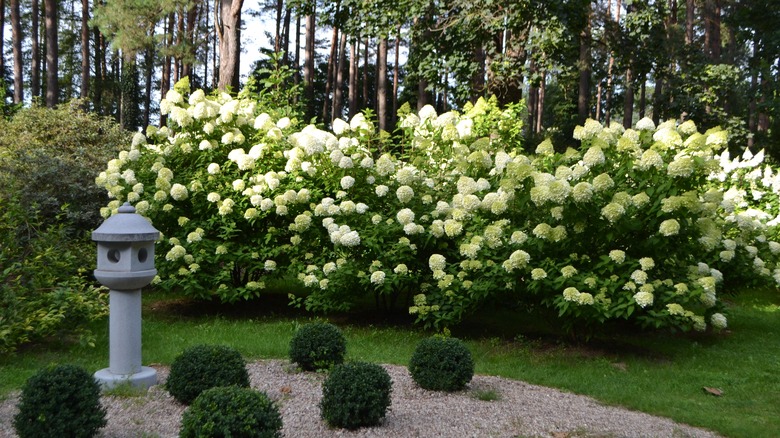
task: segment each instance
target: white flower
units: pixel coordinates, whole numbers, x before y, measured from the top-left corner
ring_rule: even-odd
[[[592,167],[604,163],[605,159],[605,156],[601,148],[597,146],[591,146],[586,152],[583,157],[583,162],[590,167]]]
[[[180,245],[174,245],[172,249],[167,253],[165,257],[167,261],[175,261],[186,255],[186,249]]]
[[[652,305],[654,300],[654,295],[649,292],[643,292],[641,291],[636,293],[633,297],[635,301],[639,306],[643,308]]]
[[[649,117],[645,117],[643,118],[637,122],[636,126],[636,130],[642,131],[643,130],[647,130],[654,131],[655,129],[655,123]]]
[[[415,214],[412,210],[408,208],[404,208],[397,213],[396,217],[398,221],[401,225],[406,225],[413,222],[415,218]]]
[[[386,275],[384,271],[379,270],[372,273],[370,277],[370,281],[372,284],[381,285],[384,283]]]
[[[669,219],[664,221],[660,224],[659,231],[663,236],[670,236],[677,235],[680,230],[680,225],[678,221],[674,219]]]
[[[643,170],[647,170],[651,168],[661,169],[664,163],[663,159],[660,154],[656,151],[652,149],[647,149],[649,150],[644,151],[638,163],[638,167]]]
[[[607,219],[610,223],[614,223],[616,221],[625,214],[625,210],[623,206],[617,203],[612,202],[606,205],[601,211],[601,215]]]
[[[414,191],[411,187],[404,185],[396,189],[396,195],[398,199],[401,203],[406,203],[410,201],[414,196]]]
[[[284,117],[277,121],[276,126],[277,128],[282,129],[282,130],[287,128],[291,125],[291,121],[289,117]]]
[[[341,135],[346,132],[350,130],[350,126],[347,122],[339,118],[333,119],[332,128],[333,133],[337,135]]]
[[[644,258],[640,258],[639,263],[641,267],[642,270],[647,271],[651,270],[655,267],[655,263],[653,259],[649,257],[642,257]]]
[[[625,260],[625,252],[621,250],[611,250],[609,253],[609,258],[613,261],[618,264],[622,264]]]
[[[347,247],[353,247],[359,245],[361,241],[359,234],[355,231],[349,231],[341,236],[339,240],[340,244]]]
[[[543,279],[547,277],[547,274],[545,270],[541,268],[533,268],[531,272],[531,276],[532,280],[539,280]]]
[[[354,177],[348,175],[341,178],[340,183],[341,187],[345,190],[347,190],[353,186],[355,182],[355,181]]]
[[[710,317],[710,321],[712,325],[715,329],[721,330],[726,328],[727,326],[727,320],[725,316],[723,314],[719,313],[715,313]]]
[[[408,269],[407,265],[402,263],[403,264],[398,264],[394,269],[395,274],[404,275],[408,273]]]
[[[389,191],[389,187],[385,185],[379,185],[375,187],[375,192],[378,197],[384,197],[388,192]]]
[[[570,278],[574,276],[574,275],[578,273],[578,270],[572,266],[568,265],[561,268],[561,273],[564,278]]]
[[[429,268],[433,271],[443,271],[446,266],[446,258],[439,254],[434,254],[429,257]]]
[[[172,186],[170,190],[170,194],[173,199],[178,201],[186,199],[188,196],[188,191],[186,187],[177,183]]]

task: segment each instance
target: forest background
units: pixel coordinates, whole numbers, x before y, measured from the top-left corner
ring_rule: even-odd
[[[0,70],[5,83],[5,108],[32,100],[50,106],[76,98],[86,98],[89,111],[114,117],[123,127],[131,130],[162,122],[156,97],[163,96],[178,79],[188,75],[193,88],[238,90],[243,87],[238,75],[241,55],[253,60],[251,76],[257,86],[280,86],[300,91],[288,94],[309,118],[327,126],[335,117],[350,117],[360,111],[371,110],[382,130],[394,131],[397,109],[405,103],[418,108],[430,103],[441,113],[483,96],[496,95],[501,105],[523,101],[527,109],[527,138],[555,137],[559,144],[566,144],[574,127],[590,117],[607,125],[613,120],[628,127],[641,118],[692,120],[703,129],[719,125],[729,130],[732,149],[765,148],[771,157],[780,154],[775,137],[778,133],[780,45],[780,0],[513,0],[262,0],[251,4],[242,0],[0,0],[0,35],[12,35],[0,44]],[[242,53],[242,21],[252,13],[271,25],[259,50]],[[293,78],[286,84],[265,83],[269,68],[289,68]]]

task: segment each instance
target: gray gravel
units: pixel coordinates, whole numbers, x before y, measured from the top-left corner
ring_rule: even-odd
[[[318,405],[324,374],[298,372],[287,361],[265,360],[248,364],[251,387],[265,392],[278,403],[283,417],[285,437],[305,438],[336,437],[495,437],[718,437],[714,433],[674,422],[668,419],[616,407],[606,406],[591,398],[509,379],[476,375],[467,390],[452,394],[432,392],[418,388],[404,366],[385,365],[393,381],[392,404],[384,423],[378,427],[350,431],[328,428],[320,418]],[[153,386],[144,397],[106,397],[102,400],[108,411],[108,424],[98,436],[111,438],[164,437],[177,437],[183,407],[159,386]],[[14,437],[12,422],[18,394],[0,401],[0,437]],[[498,400],[484,401],[479,399],[479,394],[497,394]],[[167,376],[167,368],[157,367],[161,383]]]

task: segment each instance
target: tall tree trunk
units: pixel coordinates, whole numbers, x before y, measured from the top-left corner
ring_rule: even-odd
[[[646,101],[646,84],[647,80],[645,75],[642,79],[640,86],[640,92],[639,115],[640,120],[645,117]]]
[[[605,119],[605,125],[609,125],[611,121],[612,100],[613,94],[613,77],[614,55],[611,49],[609,58],[607,76],[606,93],[604,105]],[[616,5],[616,11],[615,22],[619,24],[621,11],[621,0],[617,0]],[[611,11],[610,16],[611,18]]]
[[[0,76],[5,77],[5,57],[4,59],[5,50],[4,52],[5,47],[4,43],[5,39],[4,37],[0,37]],[[0,35],[4,35],[6,15],[5,11],[6,7],[5,0],[0,0]]]
[[[484,48],[479,42],[474,48],[473,57],[477,67],[477,68],[474,72],[471,79],[471,90],[470,103],[475,103],[484,91],[485,85],[486,56]]]
[[[358,69],[359,55],[358,42],[359,40],[356,36],[350,43],[350,54],[349,77],[348,97],[349,119],[350,119],[357,113],[358,103]]]
[[[296,14],[296,23],[295,46],[294,69],[294,85],[299,85],[301,77],[300,72],[300,52],[301,44],[300,46],[301,26],[301,16],[298,14]],[[295,98],[297,100],[297,94]]]
[[[685,36],[685,42],[688,46],[693,43],[694,33],[695,7],[695,0],[686,0],[686,13]]]
[[[655,78],[655,87],[653,93],[653,112],[652,119],[655,124],[658,125],[661,115],[661,107],[662,101],[664,82],[663,78],[656,69]]]
[[[750,92],[751,97],[749,103],[748,112],[748,129],[751,134],[755,134],[757,126],[757,116],[756,112],[757,108],[756,100],[758,79],[758,73],[754,71],[751,77],[751,88],[750,86],[751,94]],[[750,135],[748,139],[748,148],[752,147],[754,143],[754,135]]]
[[[282,13],[284,4],[284,0],[277,0],[275,8],[276,16],[275,25],[274,48],[274,53],[278,54],[281,48],[281,37],[282,17]]]
[[[193,63],[196,58],[196,50],[194,38],[197,30],[196,28],[199,20],[200,10],[199,4],[196,1],[187,12],[186,17],[186,33],[185,31],[186,48],[185,57],[182,64],[182,77],[189,77],[191,82],[193,81]]]
[[[150,125],[151,109],[151,98],[153,78],[154,69],[155,51],[154,45],[146,48],[144,57],[145,71],[145,82],[144,105],[143,123],[142,127],[146,127]]]
[[[337,26],[333,26],[331,37],[330,52],[328,59],[326,74],[325,89],[323,100],[323,105],[321,115],[322,120],[326,123],[329,121],[328,117],[328,113],[330,109],[331,103],[330,95],[334,88],[335,69],[337,65],[338,36],[339,30]],[[338,4],[336,8],[338,10]]]
[[[87,98],[89,95],[90,69],[90,58],[89,41],[90,37],[89,26],[89,0],[82,0],[81,23],[81,79],[80,98]]]
[[[120,79],[121,89],[119,115],[119,120],[120,124],[124,129],[135,130],[139,117],[137,100],[138,96],[137,68],[135,56],[122,52],[121,59],[121,68]]]
[[[528,120],[528,131],[532,134],[536,134],[536,113],[538,109],[537,101],[538,97],[538,88],[536,82],[530,81],[529,85],[527,102]],[[529,76],[534,77],[538,71],[536,60],[532,57],[529,67]]]
[[[183,45],[184,39],[184,15],[181,7],[178,9],[176,17],[176,47],[180,49]],[[182,57],[181,53],[178,49],[175,56],[174,55],[173,80],[174,84],[178,82],[181,78],[182,66]]]
[[[370,107],[369,103],[370,101],[369,97],[368,70],[369,48],[370,37],[367,35],[365,39],[364,46],[364,55],[362,85],[362,106],[365,108]]]
[[[721,46],[720,29],[721,20],[720,16],[721,12],[720,0],[704,0],[704,6],[702,10],[704,26],[704,49],[710,60],[714,63],[719,63],[720,59]]]
[[[339,53],[334,84],[333,95],[334,93],[332,112],[332,118],[341,118],[343,111],[343,89],[342,84],[343,84],[346,67],[346,49],[347,35],[343,31],[340,37],[338,53]]]
[[[101,40],[102,36],[96,25],[93,29],[94,47],[94,66],[95,72],[93,94],[93,102],[95,111],[102,115],[104,114],[102,106],[103,78],[104,71],[102,67],[105,60],[105,53],[102,49]]]
[[[10,0],[11,14],[12,38],[14,65],[14,92],[13,103],[18,104],[23,101],[23,84],[22,47],[22,34],[20,18],[20,5],[19,0]]]
[[[379,42],[377,54],[377,114],[379,129],[386,131],[388,127],[387,96],[387,62],[388,44],[387,37],[382,37]]]
[[[539,93],[537,101],[537,110],[536,131],[537,133],[542,132],[543,126],[544,102],[545,98],[546,82],[546,72],[542,71],[539,89]]]
[[[585,15],[587,14],[585,28],[580,32],[579,70],[578,112],[579,123],[584,123],[589,114],[590,88],[591,66],[591,51],[590,47],[591,33],[591,9],[589,1],[586,7]]]
[[[174,13],[172,12],[167,15],[167,23],[164,30],[165,49],[165,55],[163,59],[163,62],[161,78],[161,97],[164,99],[171,87],[171,67],[172,59],[170,53],[172,49],[173,41],[173,30],[175,22]],[[166,126],[167,122],[167,115],[161,115],[160,120],[160,126]]]
[[[218,89],[224,91],[230,90],[237,92],[239,87],[240,59],[240,33],[241,11],[243,4],[243,0],[220,0],[220,21],[217,25],[217,32],[219,39],[219,53],[220,57],[219,66],[219,76]]]
[[[312,10],[305,16],[306,38],[304,53],[303,82],[304,92],[307,108],[307,118],[311,118],[315,115],[314,102],[315,50],[315,27],[316,1],[312,3]]]
[[[393,86],[391,100],[392,102],[390,118],[390,126],[394,128],[397,124],[398,100],[398,96],[400,69],[399,65],[400,61],[400,53],[401,29],[400,25],[396,34],[394,50],[393,82]]]
[[[52,108],[58,104],[59,99],[58,72],[59,74],[58,63],[59,48],[58,43],[58,9],[59,5],[57,0],[45,0],[45,20],[46,42],[46,103],[47,107]]]
[[[285,65],[289,65],[290,55],[289,57],[290,34],[290,25],[292,12],[292,8],[287,7],[285,11],[282,34],[282,45],[281,50],[283,51],[282,64]]]
[[[633,87],[633,83],[632,70],[630,67],[626,69],[625,78],[624,112],[623,119],[623,124],[624,128],[628,129],[632,126],[633,118],[634,94]]]
[[[30,87],[33,100],[41,95],[40,87],[41,81],[40,82],[41,62],[40,39],[39,32],[40,28],[39,19],[40,15],[39,6],[39,0],[32,0],[31,5],[31,72]]]

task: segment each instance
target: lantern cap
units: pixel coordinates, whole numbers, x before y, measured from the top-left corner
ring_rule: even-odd
[[[155,228],[151,224],[147,219],[137,213],[134,207],[126,202],[118,208],[118,214],[113,215],[107,219],[96,229],[92,233],[91,237],[93,241],[102,242],[154,242],[159,238],[160,232]]]

